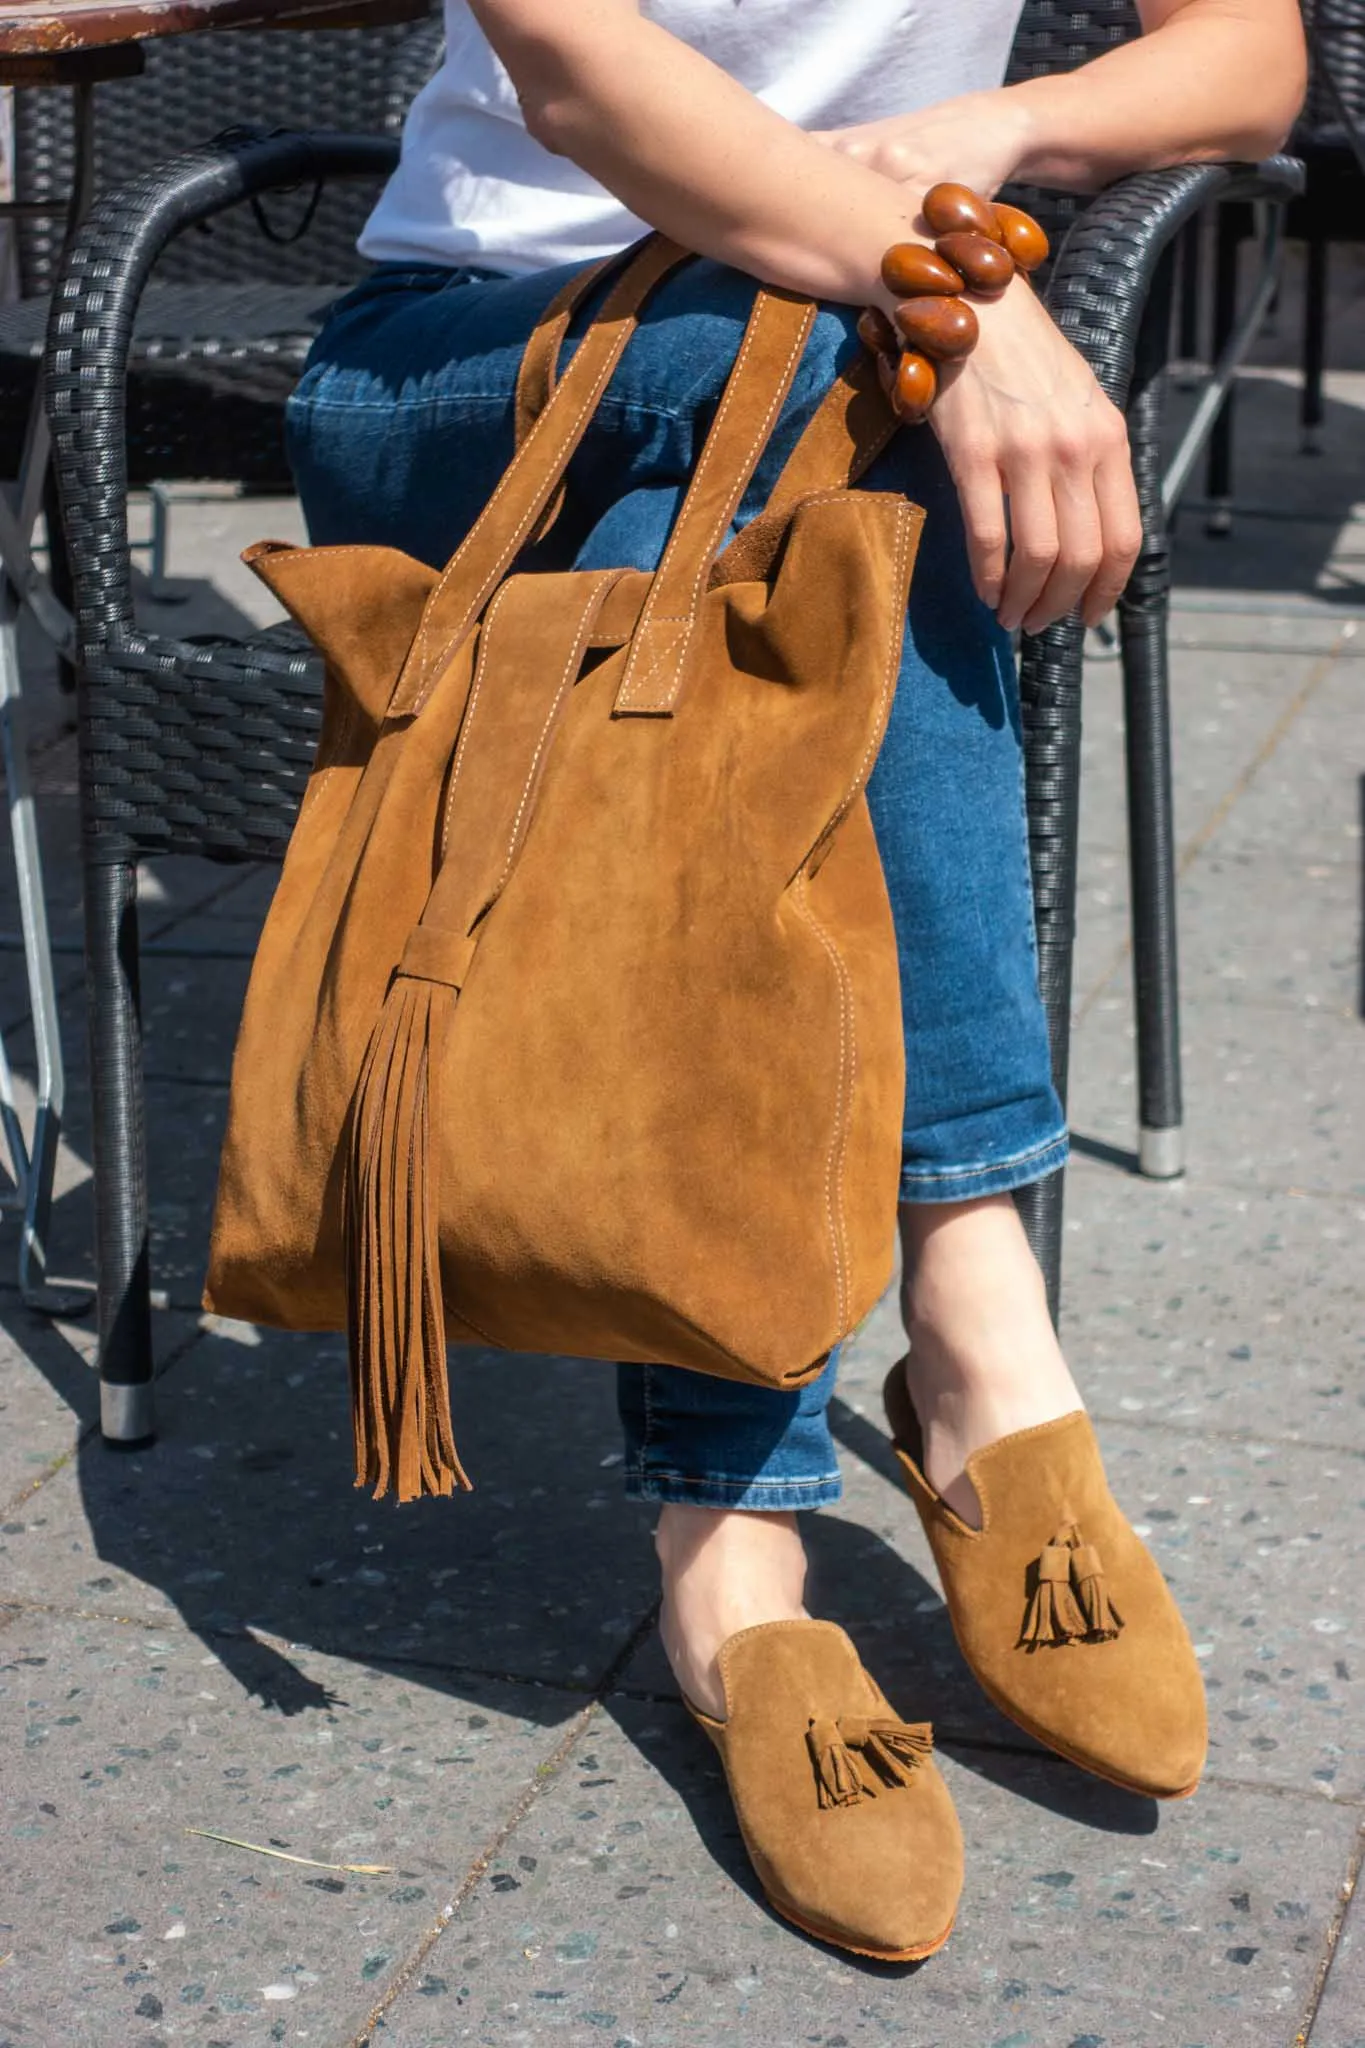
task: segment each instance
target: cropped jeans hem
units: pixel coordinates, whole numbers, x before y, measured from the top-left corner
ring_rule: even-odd
[[[841,1498],[842,1482],[837,1470],[802,1480],[730,1478],[713,1471],[695,1475],[651,1466],[646,1458],[628,1462],[623,1473],[627,1498],[660,1503],[757,1512],[791,1512],[815,1509],[833,1504]]]
[[[911,1161],[903,1164],[899,1194],[901,1204],[955,1203],[1012,1191],[1044,1178],[1066,1165],[1069,1152],[1068,1130],[1063,1128],[1046,1140],[1004,1159],[973,1166],[939,1170],[916,1167]]]

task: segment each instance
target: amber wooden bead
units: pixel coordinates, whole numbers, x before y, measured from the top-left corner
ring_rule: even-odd
[[[923,216],[936,237],[962,232],[975,232],[992,241],[1001,241],[1002,232],[995,209],[990,202],[961,183],[940,181],[927,192],[922,204]]]
[[[900,243],[889,248],[882,260],[881,272],[883,284],[900,299],[924,295],[951,296],[959,294],[964,288],[962,276],[929,246],[916,243]]]
[[[1000,239],[1013,258],[1018,268],[1026,273],[1033,271],[1045,260],[1049,252],[1048,238],[1036,220],[1028,212],[998,201],[993,208],[1000,231]]]
[[[1014,274],[1014,260],[1005,248],[972,232],[957,232],[942,236],[936,244],[937,253],[964,279],[966,287],[981,297],[991,299],[1003,293]]]
[[[907,351],[901,355],[895,371],[891,394],[893,406],[901,420],[907,424],[918,424],[926,418],[937,395],[937,376],[932,364],[923,354]]]
[[[955,360],[969,354],[979,338],[979,327],[975,311],[965,299],[926,296],[901,303],[896,307],[895,322],[906,345],[936,360]]]
[[[891,320],[880,308],[868,307],[859,314],[857,325],[858,334],[865,347],[874,354],[888,353],[894,355],[900,348],[899,338]]]

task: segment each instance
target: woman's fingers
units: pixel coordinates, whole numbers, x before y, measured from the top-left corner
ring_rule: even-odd
[[[1002,479],[994,458],[984,454],[963,456],[951,464],[964,521],[972,579],[979,598],[993,610],[999,606],[1004,586],[1008,544],[1008,535]]]
[[[1095,469],[1095,496],[1105,539],[1103,557],[1081,601],[1083,619],[1088,627],[1099,623],[1113,607],[1126,586],[1142,543],[1142,522],[1125,429],[1122,439],[1101,460]]]
[[[1051,484],[1058,551],[1047,581],[1021,620],[1024,630],[1035,633],[1071,612],[1080,602],[1096,576],[1105,557],[1105,544],[1093,470],[1078,452],[1070,448],[1055,452]]]
[[[1058,514],[1047,456],[1031,452],[1007,468],[1011,549],[997,617],[1007,630],[1013,631],[1034,614],[1057,566],[1060,542]]]

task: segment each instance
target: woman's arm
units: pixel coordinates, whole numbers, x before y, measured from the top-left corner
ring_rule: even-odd
[[[1128,172],[1193,161],[1258,159],[1282,145],[1302,101],[1306,78],[1304,35],[1297,0],[1137,0],[1145,33],[1076,69],[958,98],[924,110],[823,135],[839,152],[918,191],[947,176],[991,190],[1013,179],[1068,190],[1092,192]]]
[[[634,0],[470,0],[474,12],[511,75],[529,131],[548,148],[573,159],[636,213],[686,246],[801,293],[856,304],[891,304],[879,280],[880,257],[889,244],[915,233],[921,188],[894,180],[800,131],[699,54],[640,16]],[[1123,587],[1141,538],[1124,422],[1021,277],[996,303],[979,307],[981,337],[975,352],[946,383],[931,417],[962,499],[976,589],[1007,626],[1037,630],[1080,604],[1088,620],[1103,617]]]

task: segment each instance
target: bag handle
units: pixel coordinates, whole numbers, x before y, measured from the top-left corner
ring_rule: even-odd
[[[875,359],[865,348],[841,371],[804,430],[769,497],[761,517],[775,517],[789,510],[798,498],[816,491],[848,487],[857,482],[898,431],[900,423],[882,387]],[[608,258],[571,276],[547,308],[528,343],[518,377],[515,401],[516,444],[520,448],[556,388],[560,354],[574,315],[618,258]],[[550,530],[562,506],[562,492],[544,516],[537,539]]]
[[[614,702],[613,716],[671,717],[683,688],[687,661],[715,556],[760,458],[789,391],[817,312],[814,302],[762,288],[758,293],[734,366],[642,610]]]
[[[389,718],[413,716],[424,706],[437,678],[480,615],[489,596],[507,572],[560,483],[636,325],[640,309],[653,289],[690,254],[661,236],[644,241],[613,288],[565,374],[488,503],[443,572],[424,611],[422,622],[388,705]],[[546,313],[559,318],[553,306]]]

